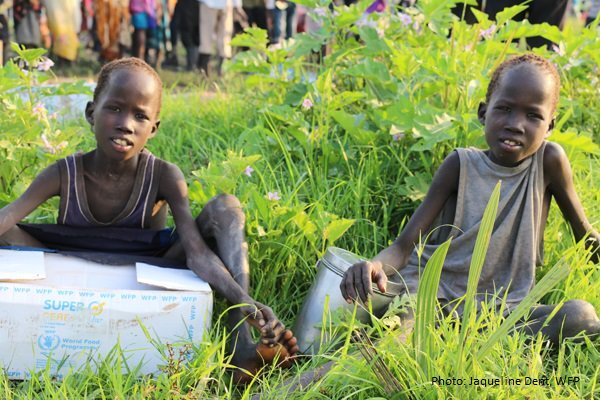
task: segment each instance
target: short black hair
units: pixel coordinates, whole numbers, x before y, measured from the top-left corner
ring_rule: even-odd
[[[494,70],[490,81],[487,88],[486,97],[486,103],[489,103],[493,93],[497,88],[501,78],[505,72],[519,65],[528,64],[538,67],[549,74],[553,78],[554,84],[552,103],[552,112],[555,113],[558,102],[560,90],[560,77],[556,68],[553,63],[542,57],[532,53],[527,53],[522,55],[509,58],[503,62]]]
[[[159,75],[151,66],[141,59],[134,57],[127,57],[125,58],[117,59],[106,64],[101,68],[93,95],[93,101],[96,102],[108,84],[110,77],[115,70],[126,70],[137,69],[149,73],[155,81],[159,89],[159,98],[157,116],[160,111],[162,103],[162,81]]]

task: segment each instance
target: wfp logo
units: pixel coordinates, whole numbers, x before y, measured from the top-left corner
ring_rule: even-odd
[[[106,303],[104,302],[92,301],[94,302],[89,303],[88,308],[93,316],[97,316],[101,314],[104,310],[104,307]]]
[[[38,346],[43,350],[50,351],[54,350],[59,346],[60,342],[61,341],[59,336],[57,335],[40,335],[38,338]]]

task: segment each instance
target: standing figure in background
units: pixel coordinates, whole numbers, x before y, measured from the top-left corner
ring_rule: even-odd
[[[157,27],[156,12],[157,5],[155,0],[130,0],[129,5],[129,10],[131,14],[131,19],[134,30],[132,36],[132,56],[142,59],[145,58],[147,39]]]
[[[121,34],[123,29],[128,29],[129,23],[129,16],[127,0],[94,0],[94,8],[96,23],[96,33],[101,46],[100,53],[100,61],[111,61],[123,56],[123,47],[120,42]]]
[[[9,0],[0,0],[0,66],[5,64],[7,59],[8,53],[9,42],[10,38],[8,24],[8,19],[6,13],[11,6],[12,6],[12,2]]]
[[[186,70],[191,71],[195,68],[198,61],[198,50],[200,43],[199,14],[199,0],[178,0],[175,7],[172,24],[175,28],[176,34],[173,34],[173,27],[172,34],[173,47],[174,47],[178,37],[181,41],[186,51]]]
[[[268,29],[267,20],[267,10],[265,0],[242,0],[243,8],[248,18],[248,26],[255,26],[259,28],[267,30]]]
[[[230,42],[232,37],[234,16],[241,21],[247,21],[247,17],[242,7],[241,0],[200,0],[200,43],[199,68],[204,75],[208,77],[208,66],[210,58],[216,47],[217,59],[217,74],[221,77],[221,71],[222,63],[225,58],[231,58],[232,52]]]
[[[271,41],[274,45],[281,41],[282,33],[282,28],[281,30],[283,14],[285,13],[285,39],[287,40],[293,37],[296,31],[296,22],[295,18],[296,10],[296,4],[293,2],[285,0],[275,0],[275,6],[273,10],[273,23]]]
[[[177,0],[165,0],[166,9],[165,14],[167,18],[168,24],[167,28],[165,30],[165,46],[166,52],[164,61],[161,65],[163,68],[168,67],[172,67],[177,68],[179,64],[177,56],[177,52],[178,30],[177,26],[178,22],[176,18],[175,12]]]
[[[147,31],[146,47],[143,59],[155,69],[160,62],[160,58],[162,57],[161,48],[165,46],[166,29],[168,25],[168,17],[165,13],[166,9],[166,0],[155,0],[156,5],[155,8],[155,15],[156,27]]]
[[[14,0],[13,5],[13,17],[16,41],[19,45],[23,45],[27,48],[35,48],[41,46],[41,33],[40,29],[41,7],[39,0]]]
[[[588,26],[596,19],[600,11],[600,0],[588,0],[582,2],[582,8],[584,12],[585,18],[585,25]]]
[[[48,25],[52,39],[52,52],[57,58],[57,64],[63,64],[68,65],[77,59],[77,54],[79,45],[78,32],[81,25],[81,10],[78,0],[44,0],[43,3],[46,13]]]

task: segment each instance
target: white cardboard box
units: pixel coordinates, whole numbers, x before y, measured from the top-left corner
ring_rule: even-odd
[[[211,321],[213,301],[211,287],[191,271],[166,269],[140,264],[128,266],[107,266],[72,257],[49,253],[0,250],[0,365],[10,379],[28,379],[33,371],[45,370],[49,362],[51,375],[61,377],[72,368],[78,369],[92,358],[104,358],[118,343],[131,370],[141,364],[140,374],[155,373],[167,362],[146,336],[140,323],[149,331],[151,338],[164,344],[199,343]],[[16,267],[19,271],[18,280],[7,280]],[[179,290],[166,290],[158,285]],[[150,285],[141,282],[155,283]]]

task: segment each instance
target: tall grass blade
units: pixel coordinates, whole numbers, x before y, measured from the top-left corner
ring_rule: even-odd
[[[495,222],[500,197],[501,181],[498,181],[491,195],[484,212],[475,244],[469,268],[469,274],[465,296],[465,302],[463,311],[460,338],[461,349],[460,350],[458,372],[462,373],[462,363],[465,346],[465,338],[473,325],[476,312],[476,302],[477,288]]]
[[[419,285],[417,293],[417,310],[415,318],[415,332],[414,332],[416,356],[417,362],[428,380],[431,370],[431,360],[434,346],[431,334],[435,326],[435,314],[437,302],[437,293],[443,265],[451,240],[451,238],[437,248],[425,266]]]

